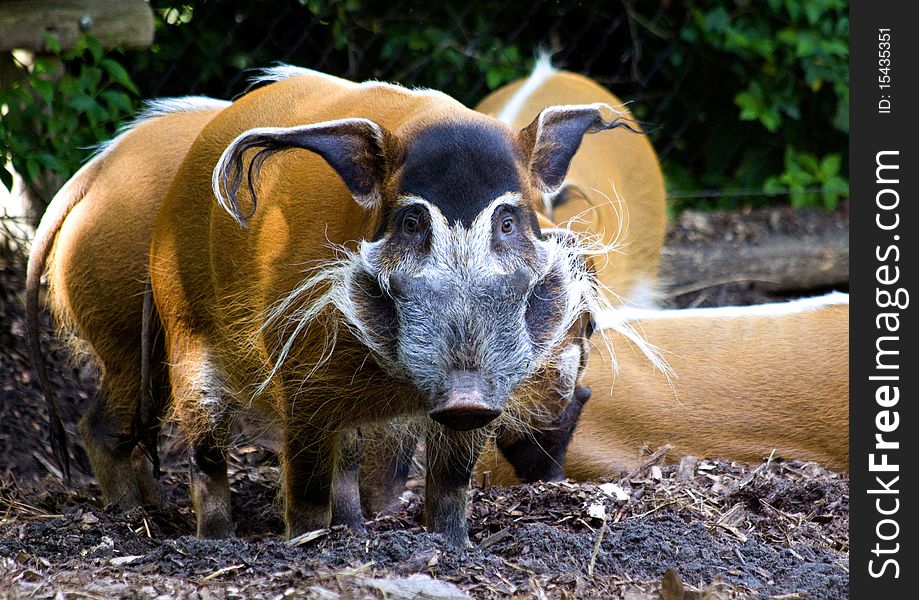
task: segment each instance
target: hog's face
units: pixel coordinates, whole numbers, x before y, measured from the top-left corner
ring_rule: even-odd
[[[432,418],[459,430],[480,427],[499,415],[512,391],[524,379],[534,373],[583,304],[579,294],[586,274],[574,272],[561,244],[554,238],[542,238],[531,226],[512,192],[495,199],[467,228],[458,223],[451,224],[434,205],[419,198],[407,198],[394,219],[392,234],[381,241],[365,244],[360,255],[362,264],[352,288],[356,305],[363,307],[365,332],[372,336],[388,371],[411,381],[427,400]],[[391,253],[398,248],[398,259]]]
[[[583,267],[582,253],[564,236],[543,236],[533,207],[562,184],[568,165],[585,133],[616,127],[620,121],[605,122],[599,106],[546,108],[528,128],[515,132],[485,116],[415,123],[391,133],[367,119],[349,119],[297,128],[252,130],[234,141],[215,170],[215,193],[230,213],[244,221],[232,192],[222,199],[222,189],[233,192],[241,186],[245,150],[256,149],[249,177],[271,153],[298,147],[318,152],[338,172],[356,200],[380,217],[375,239],[365,240],[341,263],[338,274],[327,279],[341,284],[327,298],[340,310],[351,331],[372,351],[376,360],[388,373],[411,383],[422,395],[432,418],[452,428],[466,430],[481,427],[500,414],[516,386],[539,370],[586,308],[589,275]]]

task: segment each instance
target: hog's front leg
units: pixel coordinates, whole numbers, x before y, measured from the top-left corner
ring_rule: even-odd
[[[286,536],[292,538],[303,533],[329,527],[332,515],[332,486],[336,468],[338,437],[335,433],[301,425],[294,426],[289,423],[285,428],[281,454],[282,476],[283,480],[282,487]]]
[[[470,547],[466,520],[467,491],[473,469],[484,441],[484,434],[474,431],[465,432],[452,430],[437,424],[432,424],[428,432],[426,445],[427,463],[425,498],[425,524],[429,531],[443,535],[450,544],[456,547]]]

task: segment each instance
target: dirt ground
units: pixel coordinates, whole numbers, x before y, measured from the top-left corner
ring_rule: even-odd
[[[289,597],[342,598],[616,598],[647,599],[732,598],[848,598],[848,477],[813,465],[774,457],[756,465],[735,464],[704,457],[664,465],[662,454],[651,449],[643,469],[606,482],[537,484],[507,488],[474,486],[470,491],[470,532],[474,548],[454,552],[421,527],[421,480],[412,480],[399,513],[369,521],[366,536],[333,528],[287,543],[276,505],[277,456],[256,446],[236,448],[230,465],[238,537],[234,540],[208,541],[194,539],[194,519],[187,493],[186,465],[180,442],[165,441],[164,507],[122,514],[103,506],[75,431],[75,421],[95,390],[93,370],[69,366],[65,351],[47,334],[45,342],[74,452],[74,481],[67,487],[59,479],[47,442],[44,406],[25,346],[21,259],[0,257],[0,597],[75,598],[280,598]],[[744,215],[716,214],[701,220],[692,214],[672,225],[667,244],[715,243],[738,234],[751,239],[769,228],[811,227],[845,218],[844,210],[835,214],[755,212]],[[757,302],[767,299],[751,285],[734,284],[674,299],[678,306]]]

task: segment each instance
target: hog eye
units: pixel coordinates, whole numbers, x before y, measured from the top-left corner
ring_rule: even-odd
[[[499,208],[495,213],[493,217],[493,233],[500,239],[505,239],[515,235],[518,230],[518,216],[517,212],[513,207],[505,205]]]
[[[426,233],[429,223],[426,210],[416,205],[404,208],[397,217],[398,230],[407,238],[412,239],[416,238],[420,235]]]
[[[420,228],[420,219],[417,213],[410,213],[405,216],[403,220],[402,227],[403,231],[408,235],[412,235],[418,232]]]

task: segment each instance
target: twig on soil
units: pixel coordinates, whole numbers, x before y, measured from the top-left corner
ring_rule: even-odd
[[[507,566],[511,568],[527,574],[533,575],[533,572],[519,565],[510,562],[502,558],[501,557],[501,562]]]
[[[607,517],[605,513],[603,519],[592,553],[588,569],[588,576],[593,577],[594,570],[596,561],[605,532],[607,525]]]
[[[669,443],[659,448],[653,453],[634,470],[630,473],[626,479],[630,480],[636,477],[645,470],[658,463],[663,460],[672,447]]]
[[[30,519],[52,519],[64,516],[60,514],[50,514],[42,509],[23,502],[12,497],[0,495],[0,507],[5,505],[5,509],[0,517],[0,521],[6,521],[11,518]]]
[[[671,505],[678,504],[678,500],[671,500],[655,507],[643,513],[634,516],[633,518],[639,519],[645,517],[658,511],[666,507]]]
[[[233,565],[221,568],[215,571],[199,580],[199,583],[204,583],[227,573],[235,571],[246,567],[246,565],[241,564],[239,565]]]
[[[714,526],[720,527],[731,533],[733,535],[742,543],[744,543],[748,540],[747,536],[740,531],[735,527],[731,525],[719,522],[715,522]]]
[[[480,547],[483,549],[495,544],[510,536],[509,528],[505,528],[489,536],[484,540],[480,543]]]
[[[373,560],[333,573],[334,577],[353,577],[361,574],[371,569],[376,564]]]
[[[290,539],[287,544],[295,547],[300,546],[330,534],[330,529],[320,529],[318,530],[310,531]]]

